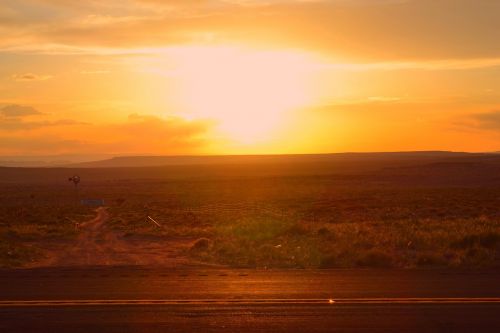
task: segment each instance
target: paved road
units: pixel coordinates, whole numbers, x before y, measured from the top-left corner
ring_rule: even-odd
[[[308,332],[338,331],[343,332],[373,331],[388,332],[500,332],[500,271],[425,271],[379,270],[267,271],[208,269],[184,269],[180,270],[134,267],[89,267],[85,268],[55,268],[20,270],[0,270],[0,332],[162,332],[169,331]]]

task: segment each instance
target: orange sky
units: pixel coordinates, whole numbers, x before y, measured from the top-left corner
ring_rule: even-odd
[[[500,151],[500,2],[487,0],[183,0],[170,1],[149,0],[3,0],[0,6],[0,155],[107,154],[194,154],[307,153],[356,151],[434,150],[479,151]]]

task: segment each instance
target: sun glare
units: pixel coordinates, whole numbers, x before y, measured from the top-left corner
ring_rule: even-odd
[[[306,54],[278,51],[259,51],[236,48],[196,47],[183,47],[172,52],[176,70],[170,71],[180,87],[179,101],[189,117],[214,119],[222,134],[242,143],[255,143],[268,140],[287,120],[287,113],[310,103],[312,97],[310,79],[314,64],[312,57]]]

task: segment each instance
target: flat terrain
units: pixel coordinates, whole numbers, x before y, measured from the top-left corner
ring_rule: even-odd
[[[168,158],[169,165],[150,167],[115,167],[124,161],[112,159],[112,167],[98,168],[98,163],[79,168],[0,168],[0,267],[25,267],[87,265],[151,265],[170,266],[211,265],[241,268],[450,268],[492,268],[500,265],[500,154],[465,154],[424,152],[418,153],[357,154],[213,158]],[[96,208],[79,204],[81,199],[104,199],[106,209],[96,212]],[[67,179],[75,173],[83,179],[76,189]],[[124,165],[145,162],[139,158],[131,158]]]
[[[78,168],[0,168],[0,328],[1,332],[184,332],[188,331],[211,332],[499,332],[500,325],[500,156],[495,154],[457,154],[431,152],[421,153],[319,155],[307,156],[220,158],[168,159],[169,166],[116,167],[122,163],[132,166],[145,162],[134,158],[82,165]],[[82,206],[80,199],[104,199],[105,207]],[[76,173],[83,179],[77,190],[67,179]]]
[[[90,220],[77,225],[78,237],[72,242],[66,243],[45,241],[39,245],[45,252],[44,258],[26,265],[30,267],[63,266],[128,265],[156,265],[160,264],[164,267],[178,267],[190,264],[189,259],[183,254],[182,249],[190,246],[197,239],[181,238],[164,238],[159,241],[146,237],[140,237],[125,240],[106,225],[109,219],[109,214],[105,208],[97,208],[96,217]]]
[[[500,304],[499,271],[415,270],[273,270],[181,269],[142,267],[130,267],[47,268],[43,269],[7,270],[0,271],[0,330],[11,332],[84,332],[95,331],[118,332],[212,331],[315,332],[361,332],[365,331],[394,332],[496,332],[500,327]]]

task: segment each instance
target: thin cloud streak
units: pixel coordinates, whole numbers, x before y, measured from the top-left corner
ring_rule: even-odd
[[[45,0],[37,2],[41,6],[30,11],[22,10],[27,4],[23,1],[18,5],[13,2],[4,12],[10,19],[3,19],[6,38],[0,44],[0,50],[8,52],[21,52],[93,54],[135,52],[149,48],[201,43],[213,45],[237,43],[307,49],[327,54],[370,59],[374,63],[412,59],[417,61],[432,59],[436,60],[456,58],[473,59],[500,57],[496,31],[500,28],[498,18],[494,13],[500,11],[500,5],[494,2],[481,0],[472,2],[459,0],[429,1],[352,0],[322,1],[157,1],[141,1],[132,3],[115,1],[101,3],[92,0],[84,5],[75,5],[59,1]]]
[[[28,81],[44,81],[53,78],[53,76],[49,75],[41,75],[30,73],[25,73],[23,74],[16,74],[12,75],[12,79],[15,81],[21,82]]]
[[[208,144],[206,136],[212,125],[206,121],[188,121],[178,117],[159,117],[150,115],[130,114],[125,122],[119,122],[103,124],[93,124],[70,119],[46,120],[26,120],[27,112],[16,117],[0,118],[0,155],[16,154],[20,153],[28,155],[43,153],[71,153],[75,151],[82,153],[114,153],[118,154],[131,153],[179,154],[186,153],[196,153],[203,150]],[[69,126],[74,126],[70,132],[64,129]],[[37,113],[38,117],[46,114]]]
[[[451,59],[432,61],[392,62],[357,63],[337,63],[327,64],[320,66],[320,69],[329,70],[352,71],[377,71],[416,70],[426,70],[430,71],[437,70],[470,70],[484,68],[500,67],[500,58],[481,58],[479,59]]]

